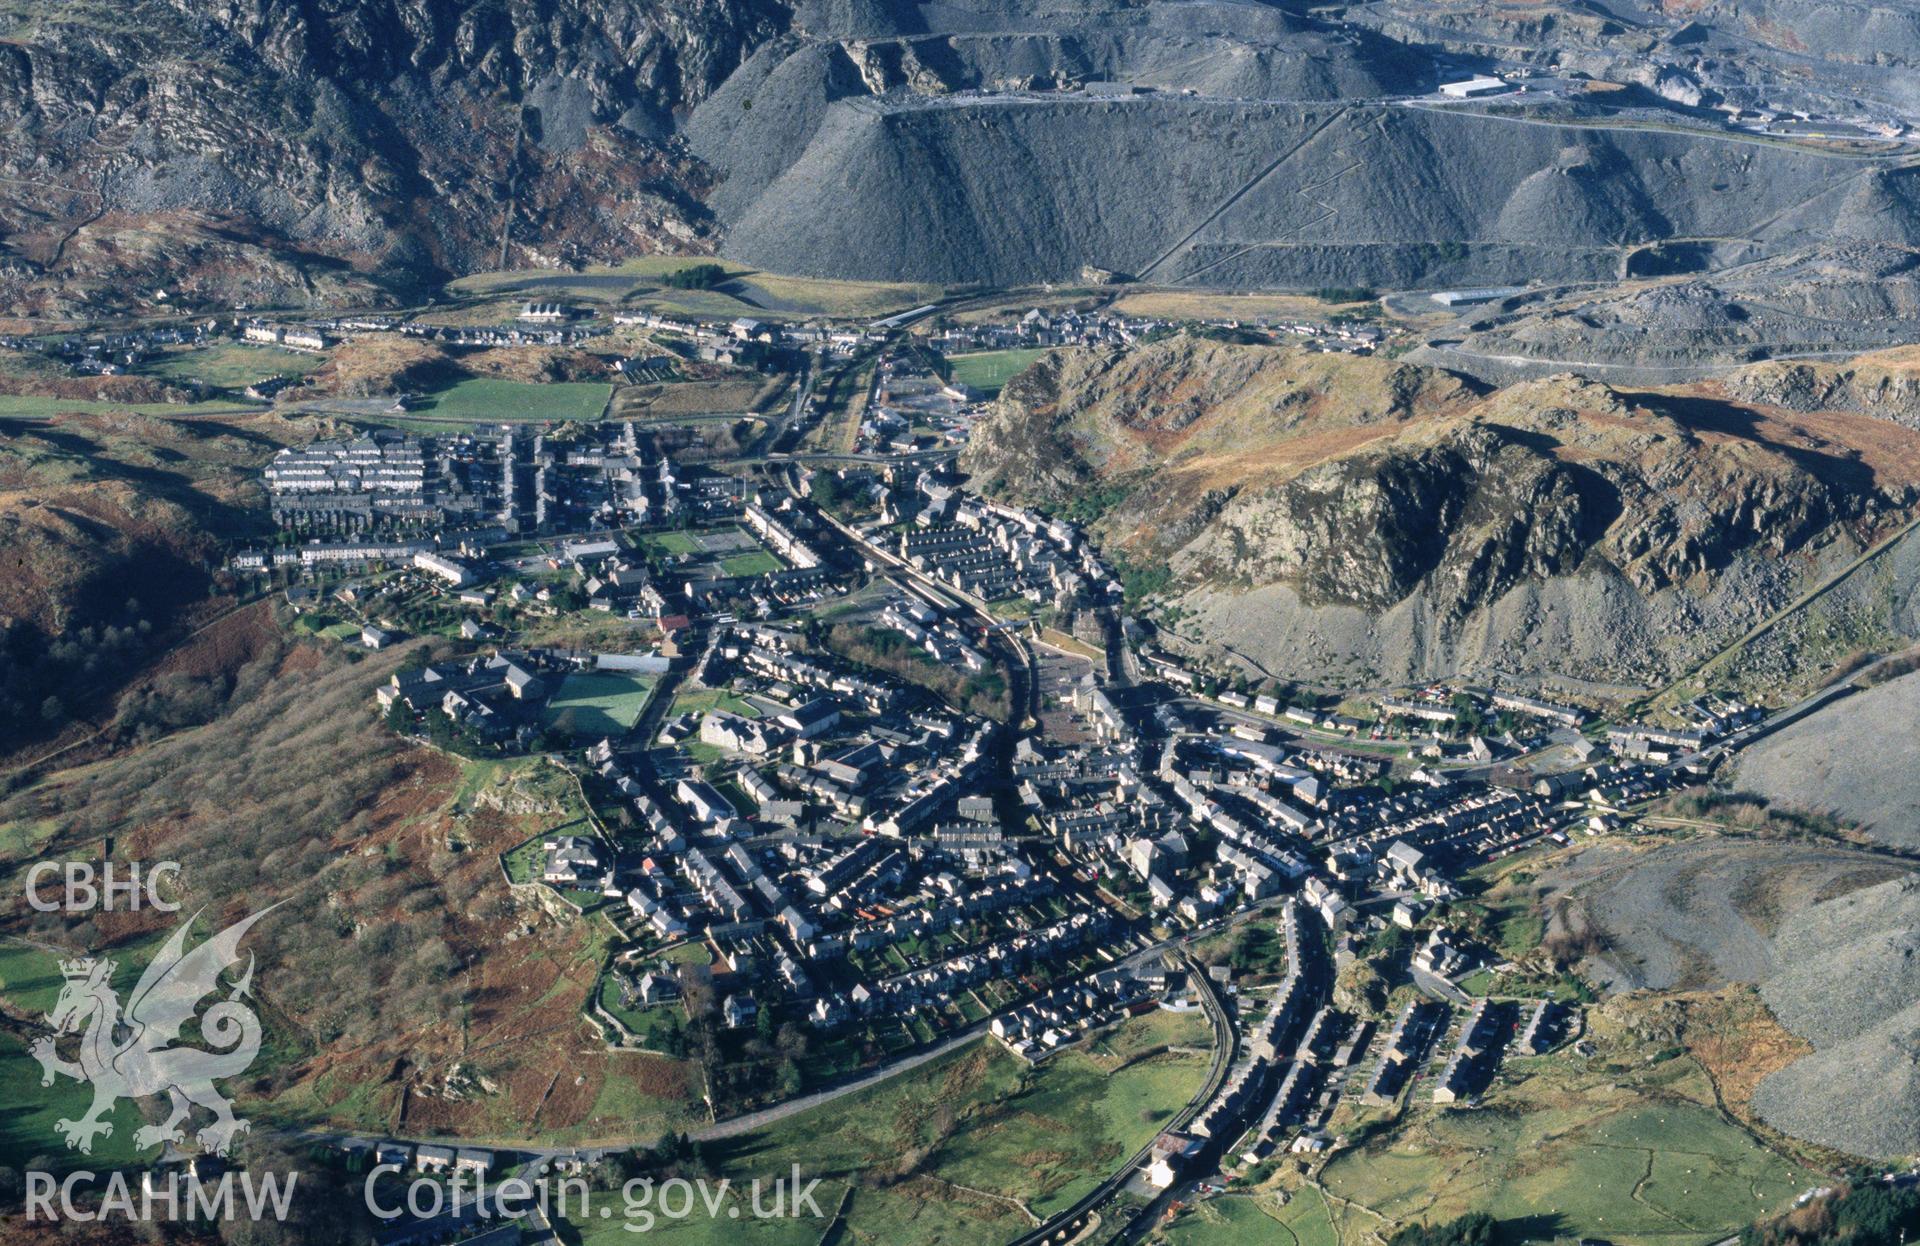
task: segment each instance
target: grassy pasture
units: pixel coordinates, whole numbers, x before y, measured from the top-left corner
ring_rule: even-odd
[[[874,1087],[793,1116],[753,1134],[707,1146],[717,1174],[732,1178],[739,1201],[746,1182],[792,1171],[823,1179],[814,1197],[829,1217],[849,1188],[842,1228],[829,1240],[981,1246],[1006,1241],[1032,1223],[1022,1207],[1041,1217],[1068,1204],[1144,1144],[1206,1079],[1207,1055],[1146,1055],[1118,1066],[1084,1051],[1067,1051],[1032,1069],[990,1040],[983,1040]],[[676,1246],[720,1243],[812,1244],[821,1240],[829,1224],[818,1217],[755,1222],[742,1205],[739,1219],[697,1213],[683,1221],[658,1223],[651,1232]],[[1142,1052],[1191,1033],[1181,1020],[1151,1015],[1125,1023],[1107,1043]],[[616,1214],[611,1223],[579,1224],[583,1241],[594,1246],[630,1239]]]
[[[731,577],[756,577],[781,570],[783,565],[772,554],[759,550],[752,550],[726,556],[719,561],[722,573]]]
[[[581,382],[534,383],[488,378],[471,378],[421,397],[409,408],[414,415],[488,423],[561,420],[594,421],[603,413],[611,388],[604,384]]]
[[[1527,1226],[1530,1237],[1597,1237],[1624,1244],[1695,1243],[1736,1231],[1755,1217],[1777,1211],[1819,1176],[1762,1146],[1711,1107],[1711,1089],[1693,1061],[1673,1058],[1632,1083],[1572,1077],[1565,1060],[1516,1061],[1530,1071],[1511,1084],[1498,1087],[1478,1112],[1419,1110],[1393,1134],[1335,1157],[1321,1175],[1325,1187],[1339,1202],[1333,1221],[1342,1242],[1354,1241],[1384,1218],[1395,1223],[1444,1220],[1476,1209]]]
[[[139,370],[146,374],[183,382],[197,382],[225,389],[238,389],[271,376],[302,376],[317,369],[325,360],[323,356],[268,346],[228,342],[204,348],[170,351],[142,364]]]

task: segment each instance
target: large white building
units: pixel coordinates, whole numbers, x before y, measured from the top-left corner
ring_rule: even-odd
[[[415,555],[413,562],[416,568],[444,580],[457,589],[472,582],[473,576],[465,565],[455,560],[430,552],[420,552]]]
[[[1478,75],[1468,79],[1442,84],[1439,88],[1440,93],[1453,98],[1466,99],[1502,93],[1511,89],[1508,83],[1498,78],[1482,75]]]

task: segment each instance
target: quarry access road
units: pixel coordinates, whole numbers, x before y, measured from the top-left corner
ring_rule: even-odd
[[[1168,260],[1190,245],[1197,236],[1230,210],[1247,195],[1281,168],[1297,153],[1349,110],[1350,105],[1344,104],[1331,111],[1305,134],[1229,195],[1182,237],[1140,269],[1136,277],[1143,281]]]
[[[1681,365],[1655,365],[1513,355],[1469,350],[1449,341],[1423,344],[1413,354],[1425,352],[1438,357],[1432,362],[1446,367],[1445,357],[1449,356],[1507,367],[1522,368],[1574,369],[1596,373],[1614,372],[1627,374],[1629,382],[1651,375],[1684,380],[1753,366],[1755,360],[1715,362]],[[1767,361],[1856,357],[1871,348],[1855,348],[1782,353],[1765,356]]]
[[[1772,147],[1786,146],[1808,154],[1861,162],[1908,164],[1920,159],[1906,151],[1855,152],[1823,146],[1803,139],[1654,121],[1554,118],[1545,118],[1484,111],[1455,104],[1442,104],[1425,97],[1400,97],[1379,101],[1386,105],[1436,113],[1449,113],[1509,124],[1528,125],[1559,129],[1614,130],[1677,134],[1681,136],[1748,145]]]
[[[1179,97],[1181,103],[1192,106],[1246,107],[1250,105],[1355,108],[1397,108],[1454,115],[1501,123],[1561,129],[1610,130],[1667,133],[1753,146],[1785,147],[1842,160],[1904,163],[1918,159],[1909,143],[1867,136],[1839,141],[1882,144],[1881,151],[1858,151],[1825,146],[1809,137],[1758,133],[1676,120],[1617,118],[1539,117],[1487,110],[1486,104],[1557,99],[1556,93],[1538,92],[1525,96],[1514,93],[1482,99],[1457,100],[1432,93],[1348,97],[1340,99],[1200,94]],[[873,112],[933,111],[994,106],[1011,108],[1073,105],[1143,107],[1166,100],[1166,94],[1115,95],[1041,91],[965,91],[899,100],[868,97],[847,101],[847,106]]]

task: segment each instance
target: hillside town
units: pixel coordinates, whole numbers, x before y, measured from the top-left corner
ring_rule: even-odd
[[[246,392],[298,418],[336,418],[325,434],[276,451],[260,474],[271,532],[232,553],[227,570],[283,601],[296,626],[353,650],[410,653],[370,707],[393,732],[465,759],[524,759],[577,783],[586,810],[501,856],[503,885],[551,912],[605,921],[616,936],[587,1017],[610,1050],[703,1058],[705,1110],[717,1123],[838,1087],[972,1038],[1038,1067],[1144,1016],[1193,1016],[1212,1032],[1213,1068],[1202,1091],[1086,1202],[1054,1219],[1065,1227],[1109,1196],[1160,1207],[1226,1175],[1339,1148],[1346,1114],[1408,1103],[1471,1107],[1515,1060],[1561,1051],[1583,1032],[1583,1010],[1565,983],[1517,966],[1474,913],[1488,871],[1516,852],[1613,836],[1770,723],[1762,709],[1717,693],[1625,719],[1573,683],[1450,681],[1344,695],[1264,677],[1142,621],[1127,570],[1071,519],[978,494],[954,464],[1005,376],[956,367],[971,357],[1023,364],[1058,346],[1128,351],[1173,330],[1172,319],[1052,306],[987,317],[713,317],[529,298],[505,324],[436,325],[384,314],[294,320],[250,315],[110,335],[17,341],[77,375],[111,376],[181,351],[325,355],[353,342],[424,341],[457,351],[614,350],[623,386],[750,376],[776,396],[751,413],[600,418],[450,419],[409,394],[316,403],[299,376],[262,374]],[[1387,345],[1378,323],[1334,317],[1181,321],[1189,330],[1363,356]],[[482,1151],[356,1137],[420,1171],[495,1163]],[[743,431],[718,451],[698,439],[698,421],[740,420]],[[752,1057],[779,1035],[780,1060]]]
[[[1033,1064],[1141,1013],[1191,1011],[1214,1027],[1218,1068],[1205,1093],[1119,1178],[1146,1198],[1169,1197],[1218,1171],[1337,1144],[1329,1125],[1340,1104],[1472,1104],[1511,1056],[1549,1053],[1580,1032],[1580,1013],[1453,918],[1478,869],[1532,845],[1610,834],[1700,766],[1702,753],[1759,718],[1753,707],[1705,697],[1668,722],[1605,724],[1587,707],[1520,687],[1418,686],[1342,705],[1246,681],[1137,637],[1116,572],[1073,523],[980,497],[941,468],[786,467],[751,478],[681,469],[629,423],[563,439],[509,428],[449,438],[383,433],[281,453],[266,474],[277,517],[291,534],[335,537],[244,554],[234,566],[284,579],[296,608],[364,625],[343,643],[439,647],[379,688],[376,707],[393,729],[473,754],[539,756],[577,777],[593,815],[529,842],[503,864],[511,887],[608,918],[621,934],[593,1020],[612,1047],[680,1053],[695,1037],[713,1057],[709,1110],[739,1113],[814,1088],[819,1070],[775,1080],[727,1056],[754,1034],[803,1031],[843,1078],[978,1033]],[[1202,964],[1192,950],[1252,924],[1279,932],[1271,970],[1251,975]],[[600,614],[641,644],[587,649],[537,641],[553,621]],[[1362,969],[1405,975],[1391,1001],[1340,985]],[[1099,644],[1060,629],[1073,618],[1108,621]]]
[[[526,764],[576,789],[578,811],[500,856],[500,882],[518,902],[609,931],[607,958],[584,1016],[608,1051],[698,1059],[711,1127],[842,1091],[963,1043],[984,1042],[1034,1070],[1156,1018],[1178,1018],[1210,1035],[1206,1084],[1103,1183],[1045,1224],[1068,1234],[1104,1206],[1148,1219],[1241,1175],[1339,1152],[1356,1113],[1473,1108],[1514,1062],[1562,1053],[1581,1040],[1587,1018],[1572,979],[1518,963],[1480,912],[1485,884],[1514,853],[1606,840],[1776,722],[1763,709],[1712,691],[1632,716],[1567,680],[1447,681],[1343,694],[1267,677],[1143,619],[1129,569],[1070,518],[977,493],[955,462],[992,400],[950,362],[981,356],[1025,362],[1059,345],[1128,351],[1169,328],[1157,319],[1052,309],[902,333],[926,308],[876,321],[707,320],[638,309],[583,316],[564,303],[528,300],[512,324],[436,328],[381,315],[294,322],[248,317],[133,335],[32,344],[78,374],[138,367],[156,351],[324,352],[393,335],[474,351],[568,349],[639,330],[649,343],[616,363],[631,388],[709,368],[774,384],[778,404],[742,415],[730,448],[671,418],[568,418],[448,419],[407,395],[309,408],[294,376],[252,385],[296,418],[334,418],[324,434],[275,451],[259,474],[268,527],[226,560],[238,582],[279,602],[295,628],[356,653],[405,652],[369,707],[391,733],[465,761]],[[345,1162],[443,1178],[521,1163],[513,1148],[456,1147],[394,1134],[338,1138]],[[1338,319],[1214,324],[1210,330],[1358,355],[1383,345],[1375,325]],[[391,1228],[394,1243],[492,1230],[459,1207]]]
[[[1920,0],[1634,4],[1239,0],[807,0],[797,3],[86,1],[0,6],[0,590],[0,1078],[0,1244],[274,1246],[712,1246],[1908,1246],[1920,1232],[1920,266]]]
[[[1487,915],[1484,896],[1516,854],[1606,844],[1782,719],[1723,691],[1627,710],[1571,678],[1462,678],[1353,691],[1274,678],[1147,615],[1136,566],[1102,548],[1096,524],[979,492],[957,459],[993,401],[952,363],[982,353],[1022,366],[1058,345],[1129,351],[1168,328],[1158,319],[1041,309],[903,334],[899,316],[877,321],[706,320],[638,309],[583,316],[564,303],[528,300],[511,325],[429,328],[382,315],[295,322],[258,318],[32,346],[79,375],[140,367],[151,351],[329,352],[355,340],[420,337],[473,352],[574,347],[638,329],[649,342],[619,361],[625,389],[670,388],[692,367],[719,386],[747,377],[773,395],[754,412],[620,417],[604,392],[579,418],[451,418],[407,394],[315,405],[292,376],[254,382],[287,418],[329,422],[272,453],[257,471],[265,521],[227,554],[223,571],[295,629],[358,660],[396,650],[366,708],[401,744],[559,784],[566,814],[498,856],[497,885],[526,922],[589,923],[606,950],[581,1014],[596,1048],[698,1065],[696,1130],[724,1138],[736,1123],[835,1098],[972,1043],[1035,1075],[1159,1025],[1206,1055],[1203,1085],[1156,1116],[1148,1143],[1033,1231],[1070,1237],[1103,1214],[1145,1227],[1244,1178],[1310,1167],[1354,1145],[1356,1119],[1476,1109],[1504,1083],[1579,1050],[1589,1032],[1591,990],[1554,958],[1522,954]],[[586,1171],[607,1158],[592,1147],[463,1146],[401,1127],[326,1135],[334,1160],[448,1182],[550,1161]],[[1383,344],[1375,325],[1338,320],[1216,323],[1213,331],[1363,355]],[[484,1240],[497,1226],[458,1203],[439,1216],[399,1218],[383,1243]]]

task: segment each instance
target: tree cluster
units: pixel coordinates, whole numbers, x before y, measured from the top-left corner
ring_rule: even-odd
[[[1826,1243],[1844,1243],[1848,1246],[1898,1246],[1920,1233],[1920,1189],[1909,1187],[1894,1188],[1876,1182],[1856,1185],[1804,1203],[1779,1216],[1753,1224],[1741,1233],[1741,1246],[1813,1246]]]
[[[1389,1238],[1387,1246],[1492,1246],[1498,1227],[1498,1222],[1486,1212],[1473,1212],[1450,1221],[1432,1225],[1414,1224],[1402,1227]]]
[[[679,269],[666,277],[665,284],[671,288],[685,290],[704,290],[711,289],[725,281],[729,275],[722,265],[715,263],[699,263]]]

